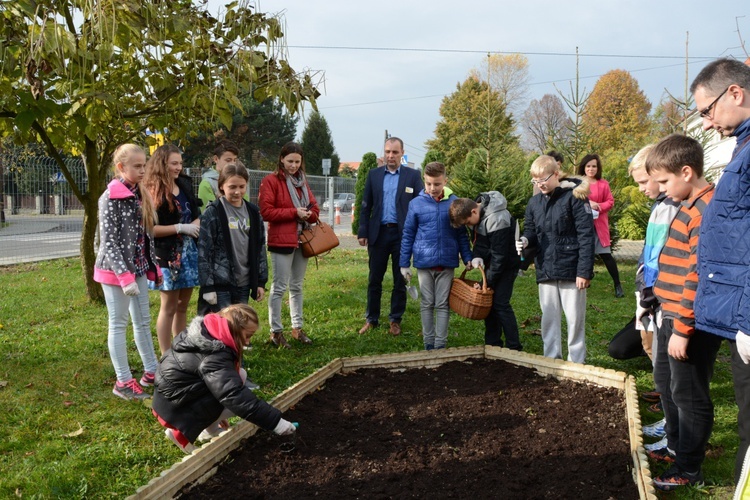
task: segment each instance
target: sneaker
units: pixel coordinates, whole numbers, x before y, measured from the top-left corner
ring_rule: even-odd
[[[643,401],[650,403],[655,403],[660,402],[660,398],[661,394],[659,392],[655,391],[647,391],[642,393],[641,394],[640,396]]]
[[[228,430],[220,427],[213,429],[210,427],[203,430],[199,435],[197,439],[199,441],[209,441],[214,438],[222,434]]]
[[[676,489],[681,486],[687,486],[692,485],[699,486],[703,486],[703,477],[701,472],[689,473],[676,466],[672,466],[662,474],[653,479],[654,486],[660,490],[665,491],[671,491]]]
[[[193,444],[189,443],[184,446],[181,444],[179,442],[175,436],[172,429],[166,428],[165,433],[166,437],[171,441],[186,454],[190,454],[197,449]]]
[[[668,463],[675,463],[675,453],[667,447],[662,448],[650,451],[647,452],[648,457],[657,462]]]
[[[244,385],[252,391],[254,391],[260,388],[260,385],[251,380],[252,379],[247,378]]]
[[[661,419],[661,420],[643,427],[642,430],[643,435],[648,437],[655,438],[661,438],[665,436],[665,419]]]
[[[117,381],[112,391],[114,395],[126,400],[142,400],[151,398],[151,395],[144,392],[142,388],[134,378],[124,383]]]
[[[668,443],[667,438],[665,435],[662,439],[654,443],[644,445],[644,448],[647,452],[656,450],[664,448],[666,448]]]
[[[140,380],[140,385],[144,386],[149,387],[154,385],[155,377],[155,373],[151,372],[145,372]]]
[[[663,410],[661,402],[658,402],[648,406],[647,409],[652,413],[663,413]]]

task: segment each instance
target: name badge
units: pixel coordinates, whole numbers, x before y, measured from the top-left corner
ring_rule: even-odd
[[[406,193],[411,193],[409,194],[413,193],[413,188],[411,187],[406,187],[405,190]]]

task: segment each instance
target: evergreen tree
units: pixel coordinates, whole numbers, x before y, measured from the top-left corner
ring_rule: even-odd
[[[442,152],[434,150],[429,150],[426,154],[421,165],[423,171],[425,167],[428,163],[435,162],[439,162],[445,164],[446,162],[445,156]]]
[[[184,149],[183,158],[185,167],[202,168],[210,167],[212,163],[212,151],[221,140],[229,140],[235,143],[240,150],[239,158],[248,169],[272,170],[276,168],[280,149],[286,143],[293,140],[296,132],[297,118],[290,115],[278,100],[268,99],[260,103],[248,96],[242,99],[243,108],[233,114],[231,130],[218,124],[215,130],[208,132],[199,132]]]
[[[370,170],[377,168],[377,155],[373,152],[368,152],[363,157],[357,172],[357,180],[355,186],[355,196],[354,215],[352,221],[352,230],[353,234],[358,234],[360,211],[362,205],[362,201],[364,193],[365,184]]]
[[[311,175],[322,175],[322,159],[331,159],[331,168],[329,176],[337,176],[340,162],[339,156],[335,151],[330,129],[324,117],[317,111],[313,111],[308,119],[301,138],[301,143],[304,153],[306,172]]]

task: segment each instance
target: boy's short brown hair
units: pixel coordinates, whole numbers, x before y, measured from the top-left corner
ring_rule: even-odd
[[[427,164],[424,168],[424,175],[431,177],[438,177],[446,175],[446,168],[444,164],[439,162],[432,162]]]
[[[683,166],[690,166],[698,177],[703,177],[704,173],[704,160],[703,149],[698,141],[690,137],[680,134],[675,133],[668,136],[657,143],[647,156],[646,163],[646,171],[650,174],[656,170],[666,171],[674,174],[678,174]]]
[[[457,228],[463,226],[470,217],[471,215],[471,211],[479,206],[477,202],[468,198],[458,198],[454,200],[449,208],[449,216],[452,227]]]

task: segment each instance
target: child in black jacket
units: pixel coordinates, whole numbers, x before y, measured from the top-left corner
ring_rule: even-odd
[[[470,228],[473,245],[473,255],[482,259],[486,269],[487,285],[494,291],[493,302],[489,315],[485,320],[485,344],[503,347],[502,333],[505,333],[507,348],[520,351],[522,346],[520,341],[516,317],[510,302],[519,267],[519,258],[516,252],[514,238],[517,222],[507,209],[507,201],[502,194],[496,191],[481,193],[475,201],[468,198],[460,198],[454,201],[450,208],[451,224],[455,227],[466,225]]]

